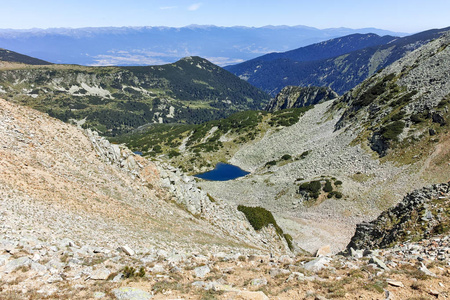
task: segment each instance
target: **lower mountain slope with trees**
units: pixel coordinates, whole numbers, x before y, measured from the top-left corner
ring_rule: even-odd
[[[200,57],[187,57],[175,63],[161,66],[135,67],[87,67],[71,65],[34,66],[18,64],[0,67],[0,95],[11,101],[32,107],[67,122],[72,120],[85,127],[93,128],[105,135],[113,136],[124,133],[148,123],[179,123],[196,124],[225,117],[239,111],[263,109],[269,100],[268,95],[230,73]]]

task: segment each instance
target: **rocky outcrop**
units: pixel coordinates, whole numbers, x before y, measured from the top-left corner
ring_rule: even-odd
[[[339,95],[330,88],[328,87],[309,87],[287,86],[280,91],[275,98],[270,101],[265,110],[272,112],[284,109],[304,107],[320,103],[337,98]]]
[[[384,212],[375,220],[371,222],[358,224],[355,233],[346,249],[364,249],[385,248],[407,240],[420,240],[431,236],[435,234],[441,234],[450,230],[450,182],[448,183],[438,184],[411,192],[396,206]]]

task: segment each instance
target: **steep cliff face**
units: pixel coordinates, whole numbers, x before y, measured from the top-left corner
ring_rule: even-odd
[[[394,207],[382,213],[377,219],[367,223],[362,223],[357,225],[355,234],[348,245],[346,249],[365,249],[386,248],[409,240],[418,241],[425,238],[429,238],[435,235],[448,233],[450,229],[450,183],[443,183],[416,190],[405,196],[401,202]]]
[[[277,111],[284,109],[304,107],[320,103],[337,98],[339,95],[330,88],[326,87],[307,87],[287,86],[280,91],[275,98],[270,101],[265,110],[272,112]]]

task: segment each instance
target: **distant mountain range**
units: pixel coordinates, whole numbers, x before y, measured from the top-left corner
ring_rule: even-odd
[[[53,63],[90,65],[150,65],[171,63],[187,56],[201,56],[220,66],[239,63],[267,53],[285,51],[338,37],[356,33],[372,33],[380,35],[392,35],[401,36],[406,34],[371,28],[356,29],[342,28],[320,29],[303,26],[267,26],[258,28],[252,27],[225,27],[193,25],[181,28],[161,27],[114,27],[70,29],[66,28],[18,30],[0,29],[0,47],[49,61]]]
[[[389,36],[381,37],[375,34],[356,34],[338,38],[282,53],[271,53],[236,65],[224,67],[225,69],[246,80],[250,83],[274,96],[286,86],[290,85],[299,86],[328,86],[340,94],[344,93],[381,69],[387,66],[407,54],[432,40],[437,38],[449,28],[431,30],[400,38]]]

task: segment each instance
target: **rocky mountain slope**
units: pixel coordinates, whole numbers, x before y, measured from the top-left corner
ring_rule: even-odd
[[[412,297],[448,297],[450,257],[448,236],[439,236],[416,243],[405,243],[395,249],[377,250],[373,249],[355,250],[350,257],[330,256],[330,247],[322,247],[315,257],[307,255],[282,255],[286,246],[276,236],[272,226],[258,232],[254,231],[243,216],[233,207],[217,199],[212,202],[211,197],[196,187],[195,181],[167,165],[151,162],[132,153],[125,147],[111,143],[89,130],[84,131],[51,118],[39,112],[0,100],[0,197],[2,204],[0,208],[0,299],[7,299],[187,299],[301,299],[305,298],[384,299],[384,295],[406,299]],[[441,196],[448,200],[449,192],[440,185]]]
[[[0,94],[9,100],[41,110],[64,121],[73,119],[86,127],[94,128],[103,134],[114,135],[125,132],[148,123],[165,123],[169,122],[188,123],[197,123],[225,117],[236,111],[262,109],[268,102],[269,96],[228,72],[204,59],[197,57],[188,57],[175,63],[162,66],[136,67],[86,67],[66,65],[40,66],[8,65],[0,69]]]
[[[326,87],[305,87],[287,86],[280,91],[275,98],[270,101],[266,108],[267,111],[278,111],[284,109],[304,107],[321,103],[330,100],[337,98],[339,95],[331,89]]]
[[[2,63],[2,62],[17,63],[21,63],[31,65],[50,65],[51,63],[38,59],[28,56],[12,51],[0,48],[0,67]]]
[[[227,67],[226,69],[266,92],[274,96],[283,88],[288,85],[299,86],[328,86],[341,95],[357,85],[380,69],[384,68],[412,51],[438,37],[450,28],[444,28],[422,32],[417,34],[395,39],[388,38],[385,40],[375,37],[380,44],[366,47],[359,50],[352,51],[342,54],[340,49],[351,49],[355,42],[352,36],[324,42],[295,50],[286,54],[278,54],[267,57],[258,58],[236,65]],[[319,49],[321,53],[332,53],[336,51],[334,57],[320,59],[320,56],[310,55],[311,50]],[[356,40],[356,44],[362,47],[366,44],[360,42],[365,40],[369,36],[361,36]],[[302,55],[295,55],[295,53],[302,53]],[[375,38],[370,34],[371,39]]]

